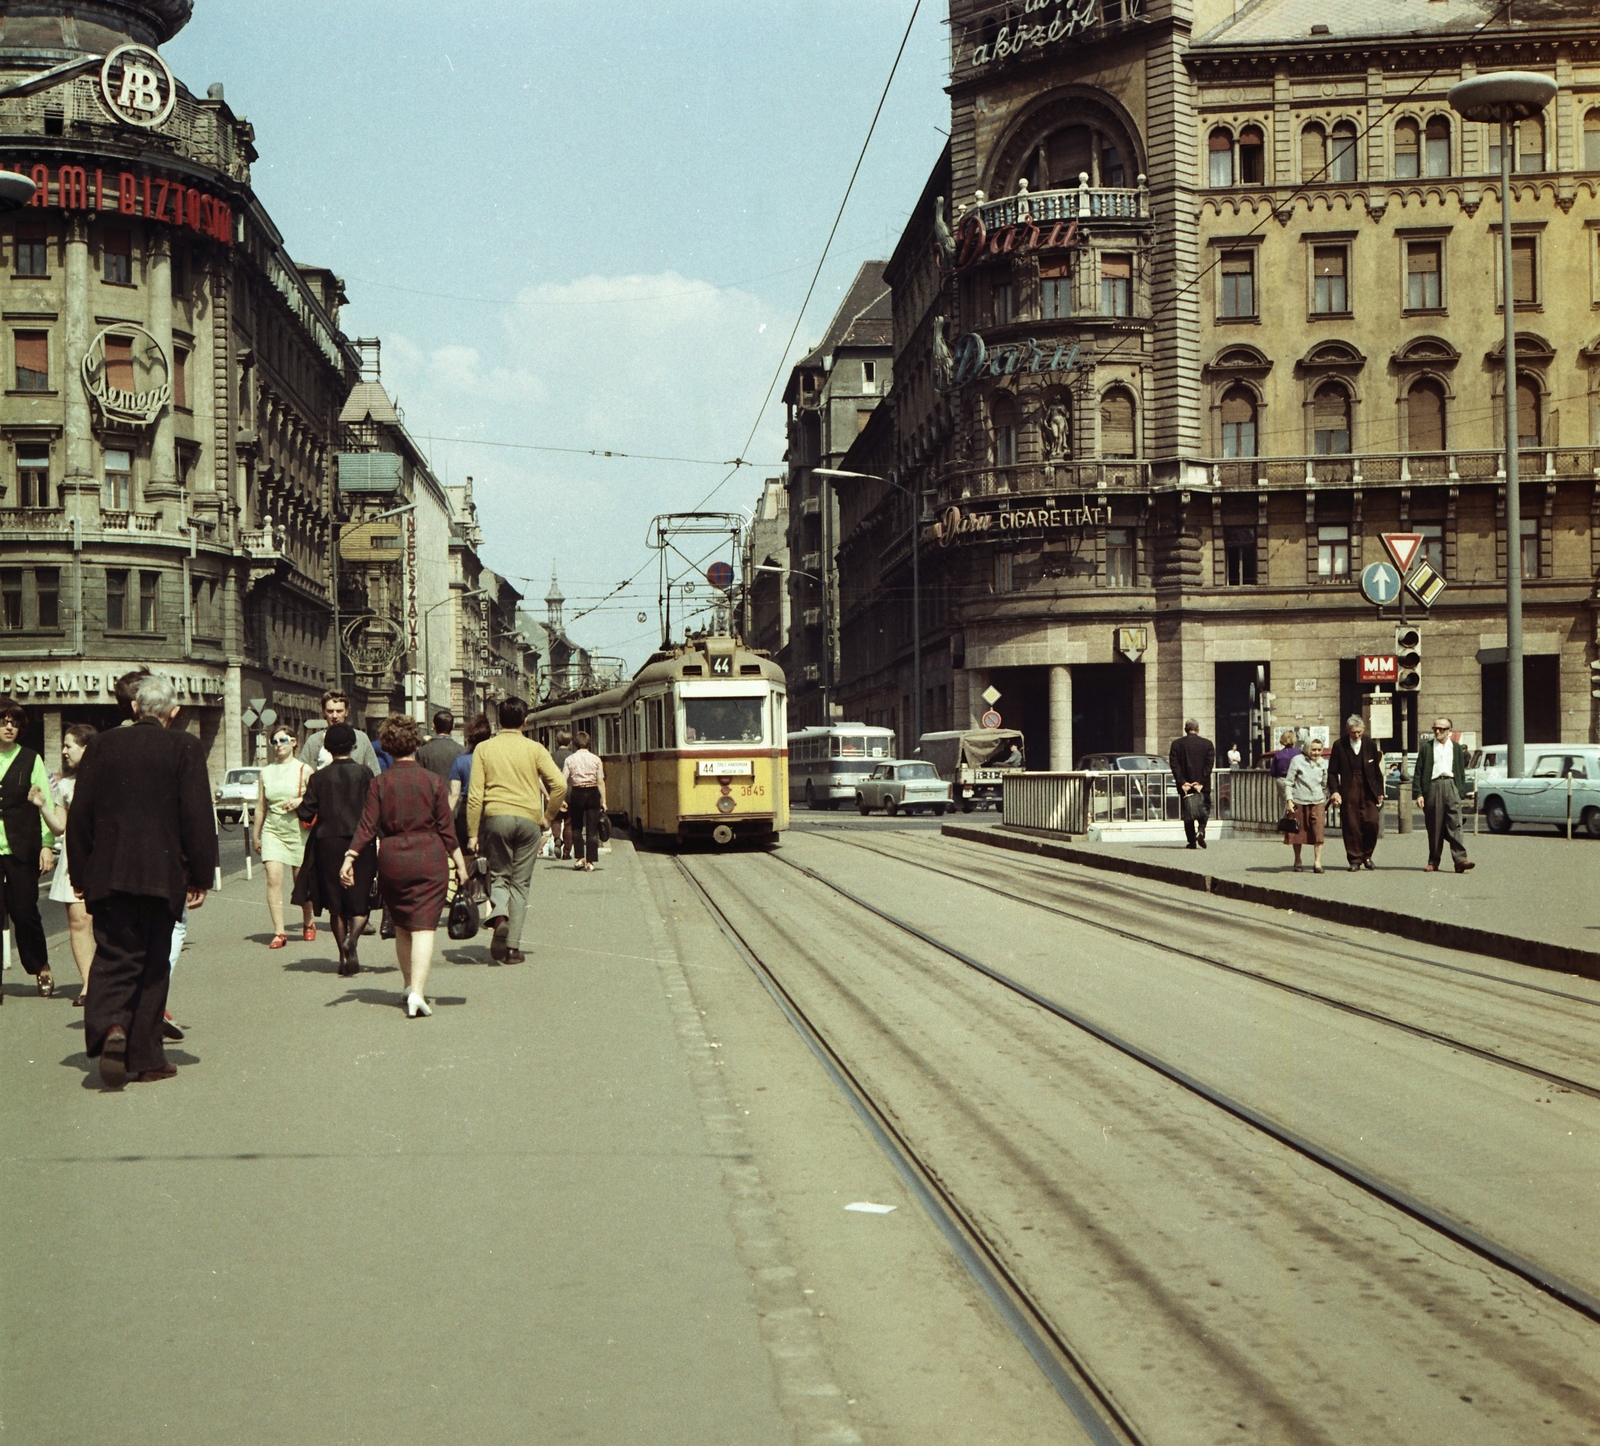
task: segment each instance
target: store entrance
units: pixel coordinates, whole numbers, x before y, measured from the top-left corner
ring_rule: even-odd
[[[1109,664],[1080,664],[1072,667],[1074,767],[1084,755],[1095,753],[1129,753],[1138,751],[1144,728],[1144,665],[1113,663]]]

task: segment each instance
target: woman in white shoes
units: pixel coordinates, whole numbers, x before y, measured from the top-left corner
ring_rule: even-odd
[[[589,749],[590,737],[586,731],[578,731],[573,738],[574,750],[565,760],[564,773],[569,786],[568,809],[574,832],[575,870],[594,871],[600,840],[600,819],[606,805],[604,768],[601,759]]]

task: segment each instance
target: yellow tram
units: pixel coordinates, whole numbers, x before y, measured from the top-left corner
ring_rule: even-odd
[[[743,648],[735,638],[712,636],[694,640],[654,656],[629,683],[606,692],[537,709],[529,715],[525,729],[550,748],[561,728],[586,731],[605,765],[608,811],[628,821],[636,839],[677,842],[701,839],[724,845],[740,840],[771,844],[788,824],[787,709],[784,673],[768,656]]]

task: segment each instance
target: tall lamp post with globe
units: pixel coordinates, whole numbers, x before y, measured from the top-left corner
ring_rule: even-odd
[[[1455,84],[1448,92],[1449,105],[1465,119],[1499,126],[1500,140],[1502,298],[1504,318],[1504,424],[1506,495],[1506,574],[1507,646],[1506,650],[1507,770],[1509,777],[1523,776],[1525,765],[1523,635],[1515,309],[1510,195],[1514,123],[1540,114],[1558,91],[1552,78],[1533,72],[1507,71],[1488,74]]]

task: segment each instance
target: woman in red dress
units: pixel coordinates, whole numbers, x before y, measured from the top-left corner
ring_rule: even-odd
[[[424,996],[436,931],[445,903],[450,861],[454,862],[461,885],[467,884],[468,872],[456,836],[444,780],[414,762],[421,734],[414,718],[392,713],[379,728],[379,741],[395,765],[375,779],[369,789],[359,826],[344,857],[340,878],[345,887],[353,887],[355,859],[373,838],[379,839],[378,876],[380,890],[394,927],[408,1019],[432,1014]]]

